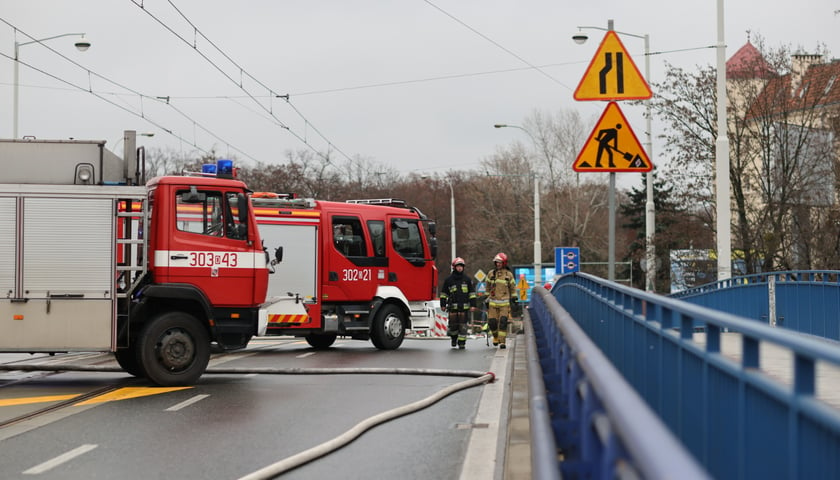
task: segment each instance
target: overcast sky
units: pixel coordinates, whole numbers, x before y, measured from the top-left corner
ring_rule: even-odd
[[[187,152],[195,150],[192,144],[249,162],[284,162],[284,151],[312,148],[324,152],[330,143],[338,160],[359,157],[390,165],[401,172],[435,173],[472,168],[502,145],[530,140],[518,129],[493,129],[493,123],[521,124],[535,109],[554,114],[562,109],[576,109],[594,124],[604,107],[602,102],[576,102],[572,95],[605,32],[586,30],[591,39],[582,47],[570,39],[579,26],[605,27],[611,18],[617,31],[650,36],[651,52],[665,52],[651,57],[652,82],[661,80],[665,61],[687,68],[716,63],[713,44],[717,41],[717,2],[652,1],[462,0],[133,0],[0,0],[0,60],[3,66],[0,81],[0,137],[12,138],[14,28],[20,43],[68,33],[84,32],[93,46],[82,54],[73,47],[76,37],[58,38],[43,43],[83,67],[76,66],[38,43],[20,46],[20,59],[43,72],[20,65],[19,134],[45,139],[100,139],[114,145],[126,129],[155,133],[155,137],[138,140],[149,148],[170,147]],[[811,54],[823,43],[834,58],[840,54],[840,1],[727,0],[724,5],[727,59],[746,42],[749,31],[764,38],[769,46],[791,45]],[[640,70],[644,69],[643,40],[621,35],[623,43]],[[645,135],[641,107],[621,106],[638,138]],[[289,94],[290,103],[270,96]]]

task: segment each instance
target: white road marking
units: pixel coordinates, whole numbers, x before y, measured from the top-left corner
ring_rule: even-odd
[[[296,358],[305,358],[312,355],[315,355],[315,352],[309,352],[304,354],[298,355],[297,354]]]
[[[200,394],[166,409],[163,411],[177,411],[200,401],[210,396],[209,394]]]
[[[21,473],[28,475],[37,475],[48,471],[81,455],[98,447],[96,444],[84,444],[77,448],[67,452],[52,459],[42,463],[27,470]]]

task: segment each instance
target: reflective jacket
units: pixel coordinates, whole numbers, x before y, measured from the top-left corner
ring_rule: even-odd
[[[462,272],[454,271],[444,282],[440,298],[440,303],[442,308],[448,308],[449,311],[466,311],[475,306],[476,295],[472,281],[469,277]]]
[[[515,290],[514,274],[508,267],[501,267],[503,268],[491,270],[487,277],[487,286],[490,306],[504,306],[509,305],[511,297],[516,294]]]

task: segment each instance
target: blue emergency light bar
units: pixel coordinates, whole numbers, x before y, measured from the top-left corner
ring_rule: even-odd
[[[217,171],[216,173],[218,177],[229,178],[233,178],[234,174],[233,161],[228,159],[221,159],[217,161]]]
[[[236,177],[236,170],[233,165],[233,160],[221,159],[215,164],[202,164],[201,174],[204,176],[215,176],[221,178],[232,178]]]

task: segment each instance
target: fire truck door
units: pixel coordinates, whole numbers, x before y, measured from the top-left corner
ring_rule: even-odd
[[[193,192],[187,190],[176,193],[176,205],[175,226],[169,239],[168,248],[163,248],[155,254],[155,263],[162,281],[195,285],[217,306],[236,306],[253,304],[255,296],[255,269],[264,267],[264,253],[255,251],[248,243],[244,225],[240,224],[238,217],[232,207],[236,202],[236,192],[201,191]]]
[[[391,217],[389,222],[390,238],[389,284],[397,285],[403,292],[408,300],[423,299],[427,298],[430,290],[429,285],[431,281],[433,261],[429,260],[430,254],[425,246],[421,233],[422,227],[416,219]],[[423,280],[424,276],[429,280]]]
[[[278,296],[286,297],[291,296],[296,296],[306,302],[315,302],[316,294],[318,261],[317,256],[317,226],[313,224],[298,225],[284,224],[260,224],[260,234],[272,259],[277,248],[283,247],[283,260],[275,266],[275,273],[269,276],[269,284],[267,298]]]

